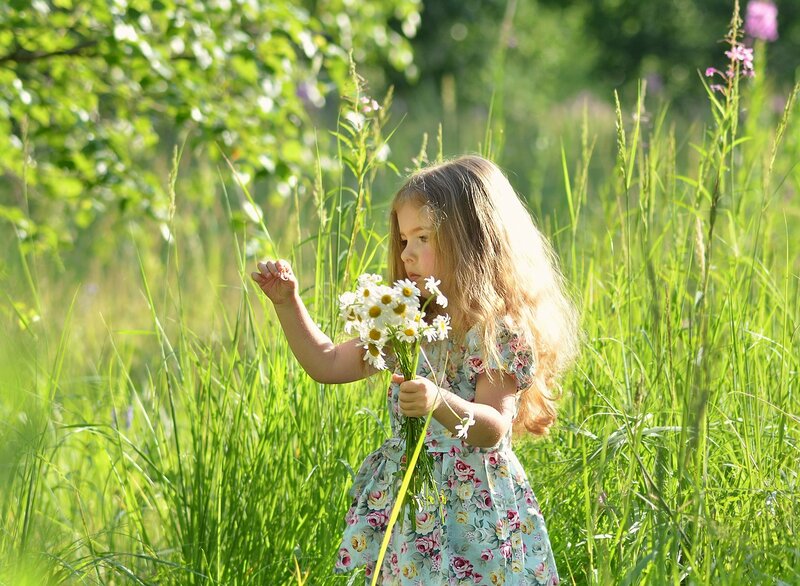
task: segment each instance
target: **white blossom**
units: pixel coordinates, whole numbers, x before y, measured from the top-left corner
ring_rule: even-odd
[[[455,428],[458,431],[457,438],[467,439],[468,429],[474,425],[475,423],[474,415],[471,411],[467,411],[465,417],[461,418],[461,423],[456,425]]]

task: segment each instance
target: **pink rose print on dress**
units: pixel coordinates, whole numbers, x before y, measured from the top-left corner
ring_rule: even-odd
[[[507,518],[508,518],[511,530],[518,530],[520,527],[520,521],[518,513],[516,510],[507,510]]]
[[[385,527],[388,521],[388,516],[385,511],[373,511],[366,516],[367,523],[372,527],[376,529],[380,529]]]
[[[551,577],[551,573],[549,568],[544,562],[540,562],[534,569],[534,575],[539,582],[544,583],[550,582]]]
[[[524,496],[526,504],[530,507],[534,506],[534,501],[532,489],[526,488],[524,492]]]
[[[339,553],[339,558],[336,564],[336,568],[345,569],[349,567],[351,563],[351,558],[348,549],[344,548],[340,548]]]
[[[484,364],[482,359],[478,356],[470,356],[467,361],[470,368],[474,373],[482,373],[484,370]]]
[[[488,490],[483,490],[479,493],[476,504],[478,509],[485,511],[487,511],[491,509],[493,505],[492,497]]]
[[[497,467],[499,463],[499,455],[497,451],[493,451],[486,454],[488,464],[493,467]]]
[[[475,472],[474,469],[464,462],[464,461],[457,459],[454,466],[454,469],[459,480],[463,482],[470,480],[473,478]]]
[[[482,550],[481,555],[481,559],[484,561],[491,561],[494,557],[492,550],[487,548],[487,549]]]
[[[435,548],[437,548],[437,549],[441,547],[441,530],[442,529],[438,528],[434,530],[430,536],[434,543]]]
[[[501,544],[500,548],[500,552],[502,556],[506,559],[511,559],[512,555],[512,549],[510,541],[506,541]]]
[[[473,573],[473,567],[471,563],[466,559],[460,556],[454,556],[451,565],[458,579],[464,579],[468,577],[472,577]]]
[[[432,571],[436,572],[440,571],[442,558],[441,553],[437,552],[431,556],[432,566]]]
[[[434,549],[435,545],[434,540],[430,537],[420,537],[416,539],[415,544],[416,549],[419,553],[424,555],[430,553]]]

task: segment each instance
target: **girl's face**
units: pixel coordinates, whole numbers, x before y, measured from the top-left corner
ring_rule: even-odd
[[[407,202],[400,205],[396,210],[398,224],[401,242],[401,257],[407,277],[412,280],[424,291],[424,278],[431,276],[442,277],[436,274],[436,253],[432,243],[433,235],[433,226],[431,216],[427,208],[412,202]]]

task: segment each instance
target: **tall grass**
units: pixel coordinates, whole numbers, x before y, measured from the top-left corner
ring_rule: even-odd
[[[379,112],[356,118],[362,90],[356,80],[334,137],[342,174],[311,178],[294,194],[289,214],[276,222],[270,209],[253,215],[263,196],[236,182],[230,168],[218,170],[219,212],[192,229],[185,219],[199,212],[181,201],[181,190],[208,186],[209,177],[181,177],[179,153],[173,164],[172,244],[154,245],[136,225],[121,239],[120,262],[99,275],[94,299],[89,286],[50,272],[46,259],[21,249],[8,260],[10,275],[31,274],[30,280],[8,281],[0,357],[0,583],[346,584],[349,578],[331,576],[354,468],[388,435],[384,403],[386,378],[330,388],[311,381],[294,362],[264,297],[247,280],[255,254],[284,255],[294,262],[308,305],[325,330],[337,337],[335,297],[358,273],[383,267],[385,211],[372,189],[381,169],[390,99]],[[650,114],[644,85],[634,105],[616,104],[616,161],[604,183],[591,184],[587,172],[600,145],[586,116],[577,153],[564,149],[561,165],[568,218],[538,214],[553,241],[583,309],[584,349],[575,371],[565,381],[560,422],[547,439],[518,442],[517,448],[544,509],[563,580],[580,584],[723,584],[800,582],[800,550],[797,545],[800,396],[798,392],[798,269],[797,229],[800,141],[792,114],[796,87],[778,121],[765,111],[747,113],[770,124],[739,124],[739,103],[714,101],[709,125],[693,136],[677,136],[666,109]]]

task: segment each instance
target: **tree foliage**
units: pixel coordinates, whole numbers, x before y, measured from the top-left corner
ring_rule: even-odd
[[[161,217],[167,212],[166,175],[174,143],[188,135],[196,143],[220,145],[222,151],[239,159],[249,172],[285,179],[314,162],[314,135],[308,112],[319,108],[347,82],[350,49],[362,60],[387,63],[403,73],[412,63],[409,41],[419,23],[419,0],[380,0],[361,3],[344,0],[293,1],[223,0],[11,0],[0,5],[0,168],[0,216],[14,223],[18,232],[31,242],[50,246],[92,223],[97,216],[110,209]],[[208,148],[209,156],[219,156],[217,149]]]

